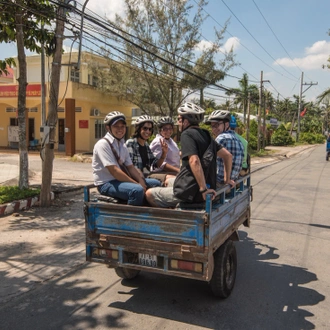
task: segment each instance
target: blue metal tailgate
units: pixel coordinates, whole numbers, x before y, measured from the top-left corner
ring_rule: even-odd
[[[204,210],[198,211],[188,211],[169,209],[164,209],[111,204],[99,202],[85,202],[88,213],[86,227],[87,232],[93,235],[106,235],[129,238],[137,238],[157,241],[162,242],[189,245],[197,247],[204,247],[204,226],[208,216]]]

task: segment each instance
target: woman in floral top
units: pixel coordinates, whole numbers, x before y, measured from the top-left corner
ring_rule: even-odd
[[[159,158],[154,156],[151,150],[147,141],[153,133],[153,129],[154,125],[153,119],[147,115],[143,115],[138,118],[135,123],[135,131],[132,138],[126,141],[126,145],[128,149],[133,165],[143,173],[145,177],[151,178],[155,178],[163,182],[164,182],[166,178],[166,174],[162,174],[152,173],[153,172],[161,167],[166,157],[168,150],[168,144],[164,141],[161,142],[161,148],[162,152],[160,153]],[[165,164],[164,169],[168,171],[172,170],[165,168],[167,167]]]

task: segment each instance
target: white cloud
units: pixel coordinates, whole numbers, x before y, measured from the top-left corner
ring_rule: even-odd
[[[234,51],[238,49],[240,44],[239,38],[235,37],[231,37],[226,41],[224,45],[221,49],[223,51],[229,52],[231,49],[232,47]]]
[[[236,37],[230,37],[220,49],[220,52],[229,52],[231,49],[232,47],[235,51],[239,46],[239,39]],[[213,43],[209,41],[203,40],[196,45],[196,50],[202,51],[212,47]]]
[[[325,40],[321,40],[323,41],[318,41],[314,43],[311,47],[306,47],[305,50],[306,54],[321,54],[319,53],[326,54],[324,53],[329,54],[330,52],[330,42],[326,42]]]
[[[195,46],[196,50],[202,51],[212,47],[213,43],[210,42],[205,40],[201,40],[196,46],[196,48]]]
[[[111,20],[115,19],[115,14],[123,15],[124,11],[124,0],[108,1],[110,0],[89,0],[86,6],[86,8],[85,12],[88,12],[88,10],[92,11],[97,14],[102,18],[106,17]],[[85,2],[85,0],[78,0],[79,3],[83,5]]]
[[[314,43],[311,47],[306,47],[305,52],[306,56],[299,58],[294,58],[293,61],[289,58],[283,58],[277,59],[277,64],[275,61],[274,65],[279,64],[283,66],[289,67],[293,67],[297,66],[305,70],[322,69],[322,65],[327,64],[327,61],[330,55],[330,42],[322,41],[318,41]]]

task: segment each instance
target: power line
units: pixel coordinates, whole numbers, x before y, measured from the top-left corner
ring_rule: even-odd
[[[292,73],[286,70],[283,66],[279,64],[275,58],[264,48],[261,44],[252,34],[239,19],[235,14],[225,2],[224,0],[221,0],[223,3],[234,16],[243,27],[249,34],[257,43],[275,62],[276,63],[285,71],[289,74],[296,79],[298,79]],[[287,77],[279,72],[273,68],[271,69],[283,76],[289,79],[291,78]]]
[[[286,49],[278,38],[277,36],[269,24],[267,20],[254,0],[252,0],[260,14],[271,31],[276,39],[283,49],[288,56],[298,69],[302,72],[302,71],[299,66],[295,63]]]

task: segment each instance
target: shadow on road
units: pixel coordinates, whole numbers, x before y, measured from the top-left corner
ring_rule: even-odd
[[[109,302],[110,307],[135,313],[155,316],[201,327],[217,329],[315,329],[314,325],[307,319],[313,315],[304,306],[314,306],[326,298],[314,290],[306,287],[306,284],[317,280],[316,275],[302,268],[271,262],[279,257],[276,253],[276,248],[263,245],[247,237],[246,233],[241,232],[242,241],[237,244],[239,262],[235,288],[230,297],[225,300],[218,300],[212,296],[207,284],[198,281],[176,278],[146,273],[141,273],[140,277],[132,281],[123,280],[122,284],[130,290],[121,292],[125,296],[132,296],[125,302]],[[108,325],[112,326],[113,317],[109,316]]]
[[[40,244],[24,241],[9,245],[0,251],[0,260],[7,268],[0,270],[0,298],[10,298],[10,291],[15,292],[15,298],[12,302],[8,301],[0,309],[0,316],[3,328],[12,329],[19,325],[21,329],[62,329],[129,328],[133,317],[139,321],[135,328],[156,328],[147,324],[150,319],[143,316],[154,316],[162,319],[181,323],[183,329],[192,326],[214,329],[288,329],[292,330],[305,329],[314,329],[315,326],[309,318],[313,317],[310,306],[314,306],[325,299],[323,295],[312,289],[310,283],[317,280],[316,274],[310,272],[303,268],[276,263],[279,258],[276,247],[264,245],[249,238],[245,232],[240,232],[241,241],[236,243],[238,255],[238,270],[235,288],[230,297],[224,301],[213,297],[207,283],[144,272],[137,278],[131,281],[120,280],[114,273],[103,265],[93,265],[84,263],[84,234],[81,216],[74,217],[74,213],[69,206],[62,209],[67,211],[67,219],[58,219],[56,214],[50,222],[50,213],[40,223],[34,223],[33,213],[25,212],[26,218],[11,222],[10,231],[20,228],[27,234],[41,226],[47,236],[58,235],[59,239],[53,238],[51,251],[39,251],[38,258],[31,257]],[[97,271],[109,272],[109,282],[99,284],[93,277]],[[100,314],[100,307],[109,306],[107,315]],[[68,232],[69,226],[77,227],[77,231]],[[113,292],[119,288],[120,301]],[[64,226],[66,235],[60,232]],[[49,272],[56,274],[50,279]]]

